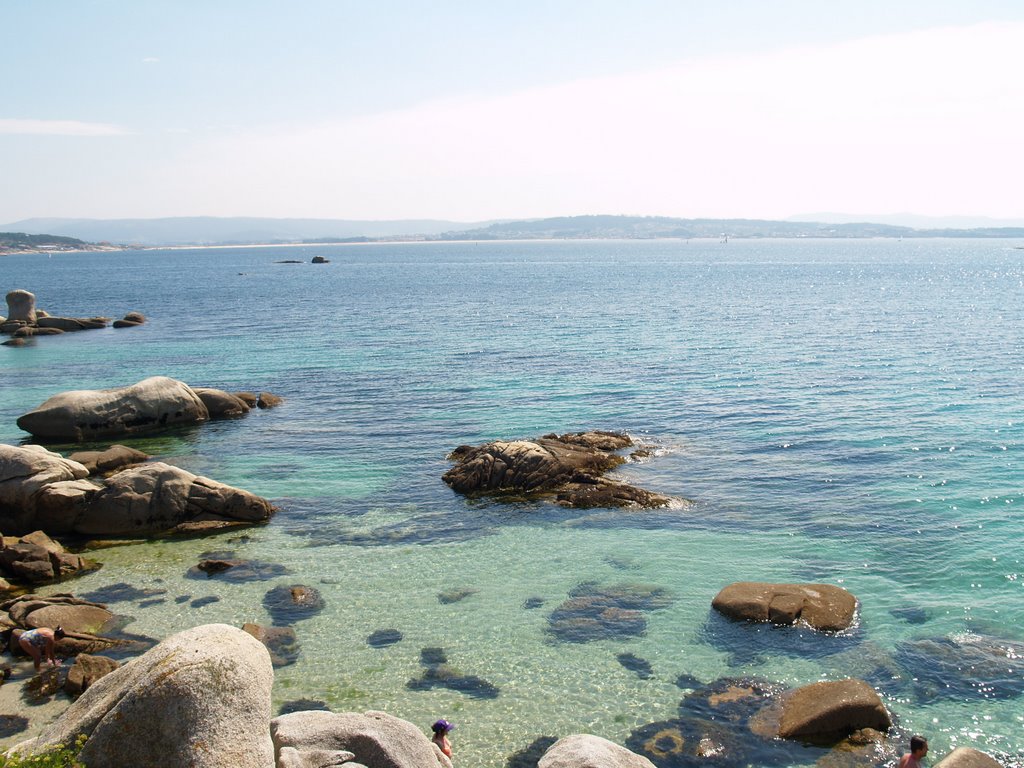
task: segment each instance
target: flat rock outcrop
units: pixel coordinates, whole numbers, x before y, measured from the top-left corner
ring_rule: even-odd
[[[614,452],[634,445],[632,439],[624,434],[595,431],[563,435],[550,434],[536,440],[496,441],[478,447],[460,446],[448,456],[456,464],[443,475],[443,481],[456,492],[467,495],[551,495],[559,505],[577,508],[610,507],[639,507],[650,508],[668,506],[672,498],[602,477],[607,472],[626,461]]]
[[[857,604],[856,598],[846,590],[833,585],[821,584],[779,584],[755,582],[737,582],[724,587],[712,601],[713,608],[729,618],[743,621],[766,622],[782,625],[789,625],[801,622],[817,630],[834,632],[849,628],[854,622]]]
[[[322,757],[333,756],[334,762],[296,762],[291,764],[327,766],[339,765],[343,762],[341,753],[350,753],[355,757],[344,759],[373,768],[451,768],[452,762],[413,724],[383,712],[372,711],[364,713],[334,713],[323,711],[304,711],[283,715],[272,720],[270,730],[276,752],[281,754],[288,750],[289,758],[295,760],[311,758],[317,753]]]
[[[548,749],[538,763],[538,768],[655,768],[654,764],[648,759],[601,737],[587,734],[578,734],[562,738]]]
[[[103,390],[83,390],[66,392],[53,396],[36,408],[17,419],[18,427],[42,440],[69,441],[101,440],[105,438],[140,433],[177,425],[197,424],[210,420],[209,412],[200,397],[184,383],[167,377],[153,376],[130,386]]]
[[[783,696],[778,734],[781,738],[820,742],[835,742],[856,731],[867,728],[882,732],[888,731],[892,724],[891,716],[875,690],[866,682],[854,678],[840,681],[815,683],[792,690]]]
[[[20,754],[32,754],[73,743],[80,733],[87,737],[79,758],[91,768],[119,768],[130,765],[192,766],[196,768],[274,768],[274,749],[267,726],[271,715],[272,668],[265,648],[247,633],[224,624],[199,626],[170,637],[140,657],[99,679],[62,715],[37,737],[14,748]]]

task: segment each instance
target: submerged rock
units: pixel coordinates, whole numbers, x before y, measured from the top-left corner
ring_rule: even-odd
[[[756,622],[769,622],[781,625],[790,625],[801,622],[817,630],[834,632],[849,628],[855,619],[857,603],[856,598],[846,590],[833,585],[823,584],[778,584],[754,582],[737,582],[724,587],[713,600],[712,608],[733,619]]]
[[[268,591],[263,599],[263,605],[270,614],[275,625],[284,625],[312,617],[323,610],[325,603],[320,593],[314,588],[303,585],[280,585]]]
[[[927,638],[898,644],[894,656],[897,663],[912,681],[914,694],[921,701],[928,701],[934,698],[1011,698],[1024,694],[1024,643],[975,633],[965,633],[949,637]]]
[[[421,677],[409,681],[406,686],[410,690],[421,691],[441,687],[479,699],[494,699],[501,693],[497,686],[476,675],[464,675],[456,668],[449,665],[445,652],[440,648],[424,648],[421,652],[421,663],[426,667]]]
[[[453,588],[445,591],[438,594],[438,601],[442,604],[450,604],[459,602],[475,594],[478,590],[471,588]]]
[[[582,643],[600,639],[623,639],[641,636],[646,632],[646,612],[666,607],[673,601],[665,589],[655,586],[632,584],[622,584],[603,588],[591,583],[583,583],[571,591],[569,598],[549,615],[547,631],[557,639],[566,642]]]
[[[294,630],[290,627],[267,627],[254,623],[246,623],[241,629],[251,635],[263,644],[270,654],[272,665],[276,668],[290,665],[296,662],[301,652],[301,648]]]
[[[617,661],[626,669],[635,673],[641,679],[650,679],[653,675],[653,669],[650,663],[646,660],[631,653],[621,653],[616,656]]]
[[[488,494],[553,496],[559,505],[577,508],[610,507],[660,507],[670,505],[672,498],[604,478],[603,474],[626,461],[614,452],[634,444],[627,435],[607,432],[587,432],[559,436],[551,434],[533,441],[497,441],[476,447],[460,446],[448,456],[456,464],[443,475],[443,480],[456,492],[470,496]]]
[[[390,646],[401,641],[403,637],[402,633],[396,629],[381,629],[373,632],[367,639],[367,644],[374,648],[382,648]]]

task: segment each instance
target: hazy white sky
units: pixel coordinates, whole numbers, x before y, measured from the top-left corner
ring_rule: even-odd
[[[47,216],[114,218],[196,215],[307,217],[363,219],[440,218],[466,221],[590,213],[773,218],[822,211],[874,214],[976,215],[1024,221],[1024,4],[1018,0],[961,2],[675,1],[490,2],[183,0],[0,0],[0,223]]]

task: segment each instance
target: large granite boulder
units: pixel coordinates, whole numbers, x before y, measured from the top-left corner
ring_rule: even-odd
[[[332,766],[342,763],[341,753],[352,753],[355,762],[370,768],[451,768],[452,762],[413,724],[383,712],[349,713],[334,713],[323,711],[303,711],[279,716],[270,722],[270,731],[276,752],[281,755],[288,750],[289,759],[296,761],[317,753],[324,757],[335,755],[336,762],[313,763],[319,766]],[[307,761],[294,765],[310,765]]]
[[[125,638],[103,636],[104,633],[120,624],[121,620],[108,610],[104,604],[84,600],[67,593],[60,593],[46,596],[34,594],[23,595],[0,602],[0,629],[11,632],[9,647],[12,653],[22,652],[16,640],[22,631],[39,627],[55,628],[61,625],[68,634],[56,643],[55,651],[57,656],[68,657],[83,653],[98,653],[118,649],[132,651],[145,649],[141,639],[129,640]]]
[[[275,511],[269,501],[253,494],[191,473],[183,469],[158,462],[131,467],[96,483],[85,479],[90,471],[83,465],[36,446],[19,447],[0,445],[0,529],[18,533],[40,529],[54,535],[73,533],[85,535],[130,536],[172,532],[195,532],[265,522]],[[145,455],[125,449],[122,459]]]
[[[460,446],[448,456],[455,464],[441,478],[456,492],[468,495],[496,494],[517,495],[553,495],[560,505],[579,508],[606,507],[658,507],[670,505],[672,498],[604,478],[604,473],[626,461],[614,452],[633,445],[631,438],[622,434],[603,432],[587,432],[559,436],[551,434],[535,440],[497,441],[480,446]]]
[[[562,738],[548,749],[538,763],[538,768],[655,768],[654,764],[648,759],[601,737],[585,734],[578,734]]]
[[[891,716],[875,690],[866,682],[854,679],[815,683],[792,690],[783,696],[781,716],[779,721],[778,734],[781,738],[818,742],[836,742],[855,731],[867,728],[882,732],[888,731],[892,724]]]
[[[26,530],[26,518],[31,516],[35,503],[35,498],[41,489],[55,482],[79,480],[88,476],[89,472],[84,466],[37,445],[15,446],[0,444],[0,529],[5,531]]]
[[[53,514],[46,519],[51,525],[63,522],[74,533],[92,536],[131,536],[170,532],[184,532],[254,524],[268,521],[275,510],[268,500],[245,491],[191,473],[159,461],[124,470],[106,479],[103,487],[70,505],[78,513],[70,520],[58,521]],[[62,483],[42,489],[41,500],[45,509],[48,494],[62,492]]]
[[[37,315],[35,307],[36,297],[30,292],[21,289],[10,291],[6,296],[6,300],[8,308],[8,313],[7,322],[16,322],[34,324],[37,320]]]
[[[224,624],[199,626],[170,637],[140,657],[97,680],[58,719],[46,727],[39,736],[15,747],[18,754],[34,754],[73,743],[80,733],[87,737],[79,758],[91,768],[119,768],[130,765],[191,766],[195,768],[275,768],[274,749],[267,726],[271,715],[272,666],[265,648],[247,633]]]
[[[856,598],[846,590],[833,585],[821,584],[780,584],[753,582],[737,582],[724,587],[712,601],[713,608],[728,617],[738,620],[789,625],[799,622],[822,631],[838,631],[849,628],[855,619],[857,603]]]
[[[936,764],[934,768],[1001,768],[1000,763],[986,753],[969,747],[958,747]]]
[[[21,416],[16,422],[20,428],[41,439],[59,441],[75,441],[96,440],[150,431],[170,426],[202,423],[209,419],[209,412],[198,395],[184,383],[167,377],[155,376],[126,387],[103,390],[84,390],[64,392],[49,399],[35,409]]]

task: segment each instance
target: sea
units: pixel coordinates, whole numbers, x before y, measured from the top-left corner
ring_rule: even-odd
[[[231,391],[269,391],[285,398],[278,408],[168,433],[122,440],[174,465],[270,498],[280,511],[264,526],[201,538],[122,543],[93,551],[101,570],[42,590],[103,598],[133,633],[158,639],[202,623],[274,623],[264,596],[276,586],[302,584],[320,592],[324,610],[292,621],[300,649],[296,661],[275,671],[274,712],[299,700],[341,712],[382,710],[427,729],[440,716],[452,721],[456,765],[484,768],[526,767],[556,737],[589,732],[645,752],[660,765],[768,765],[749,733],[727,752],[695,764],[666,729],[685,734],[687,695],[738,678],[784,688],[857,676],[873,684],[894,716],[898,752],[911,732],[927,735],[935,761],[957,745],[983,749],[1014,765],[1024,758],[1024,241],[993,239],[738,240],[734,239],[408,243],[142,250],[14,255],[0,258],[0,290],[29,289],[42,309],[61,316],[145,314],[146,325],[37,338],[25,347],[0,346],[0,442],[31,443],[15,419],[60,391],[124,386],[156,374]],[[465,499],[441,481],[456,446],[592,430],[624,431],[650,452],[615,469],[613,476],[681,500],[661,510],[571,510],[543,500]],[[727,622],[710,608],[717,591],[738,580],[842,585],[860,600],[856,626],[838,635]],[[594,635],[559,633],[557,621],[581,594],[620,599],[632,620]],[[194,566],[211,552],[253,560],[249,581],[197,574]],[[826,750],[807,745],[776,758],[776,764],[814,765]],[[84,446],[50,445],[65,454]]]

